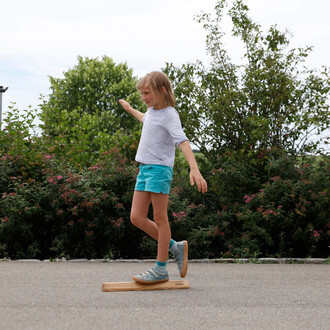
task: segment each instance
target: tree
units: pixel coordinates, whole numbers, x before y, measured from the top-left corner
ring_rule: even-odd
[[[187,135],[191,140],[206,156],[211,158],[228,150],[241,152],[277,148],[293,155],[317,151],[322,140],[321,134],[329,128],[330,121],[329,112],[330,79],[329,68],[323,67],[320,71],[307,69],[303,64],[313,47],[288,49],[290,41],[288,32],[280,32],[276,26],[271,26],[266,35],[261,31],[261,27],[248,16],[249,9],[242,1],[217,0],[214,17],[205,13],[199,15],[195,18],[207,30],[206,49],[212,60],[208,68],[199,61],[178,67],[167,63],[165,70],[172,80],[177,98],[177,103]],[[241,39],[245,50],[241,65],[234,64],[223,42],[222,18],[227,7],[233,25],[232,36]],[[312,134],[319,135],[319,140],[309,140]]]
[[[124,111],[118,102],[118,98],[125,98],[136,108],[142,110],[143,106],[139,94],[136,89],[137,78],[133,76],[132,70],[125,64],[116,65],[111,58],[105,56],[101,59],[94,59],[78,57],[78,64],[64,73],[64,78],[56,78],[50,77],[51,93],[47,99],[43,99],[41,118],[44,124],[41,126],[45,134],[59,140],[63,140],[63,144],[70,149],[70,154],[75,154],[76,160],[88,163],[92,162],[99,154],[107,150],[114,145],[124,143],[128,146],[127,150],[133,150],[139,137],[139,123]],[[63,153],[68,153],[67,149],[63,149]]]

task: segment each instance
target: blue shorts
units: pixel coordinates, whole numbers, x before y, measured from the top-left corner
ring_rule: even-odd
[[[142,164],[139,166],[140,170],[136,180],[135,190],[140,191],[145,191],[157,193],[169,194],[172,180],[173,178],[173,171],[172,167],[161,165],[156,165]]]

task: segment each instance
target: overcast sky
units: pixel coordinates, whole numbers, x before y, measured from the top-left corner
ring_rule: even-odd
[[[167,61],[177,65],[188,62],[194,62],[199,59],[207,63],[207,56],[205,50],[205,34],[202,25],[193,20],[194,16],[202,11],[212,13],[216,0],[96,0],[92,1],[82,0],[0,0],[0,85],[10,88],[3,96],[3,112],[7,111],[10,102],[15,102],[20,111],[30,105],[36,107],[39,103],[40,94],[49,95],[49,76],[62,77],[62,73],[77,64],[77,56],[98,57],[106,55],[114,59],[116,63],[126,62],[136,76],[141,77],[148,72],[161,69]],[[330,22],[329,18],[330,8],[330,0],[245,0],[250,9],[250,16],[266,31],[270,25],[277,24],[280,29],[288,29],[293,35],[291,47],[314,46],[314,50],[307,62],[309,67],[318,69],[322,65],[330,66]],[[228,40],[226,47],[239,58],[240,52],[237,42]]]

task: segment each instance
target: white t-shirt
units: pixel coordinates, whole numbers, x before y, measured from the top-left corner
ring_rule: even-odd
[[[153,164],[174,167],[175,149],[175,145],[178,146],[185,141],[189,141],[183,131],[179,115],[177,111],[172,107],[168,107],[163,109],[157,110],[153,108],[149,108],[142,119],[143,125],[141,137],[135,160],[144,164]]]

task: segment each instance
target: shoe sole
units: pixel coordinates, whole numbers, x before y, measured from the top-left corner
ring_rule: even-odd
[[[187,241],[183,241],[184,245],[183,256],[183,264],[182,269],[180,273],[181,277],[184,278],[186,276],[188,268],[188,243]]]
[[[135,275],[132,279],[136,282],[138,283],[145,284],[154,284],[163,283],[169,281],[168,277],[167,279],[166,279],[154,281],[145,281],[135,277]]]

